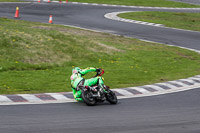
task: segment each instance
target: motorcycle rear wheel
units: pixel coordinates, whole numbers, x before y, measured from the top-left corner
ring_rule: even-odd
[[[118,101],[115,93],[111,91],[106,95],[106,99],[109,103],[113,104],[117,104]]]
[[[81,95],[84,102],[89,106],[94,106],[96,103],[96,99],[92,97],[89,91],[87,89],[86,91],[82,90],[82,94]]]

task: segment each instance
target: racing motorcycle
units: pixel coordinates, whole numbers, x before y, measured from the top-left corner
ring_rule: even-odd
[[[81,96],[83,100],[88,106],[92,106],[96,104],[97,103],[101,103],[105,101],[106,100],[111,104],[116,104],[117,102],[118,101],[115,93],[108,88],[111,88],[105,85],[103,85],[103,88],[98,85],[94,85],[96,86],[79,86],[79,90],[80,88],[82,92]],[[104,70],[102,69],[100,74],[97,73],[96,77],[97,76],[102,76],[104,74]]]

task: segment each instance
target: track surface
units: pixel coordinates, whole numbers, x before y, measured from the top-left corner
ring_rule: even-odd
[[[170,0],[173,1],[181,2],[193,4],[200,5],[200,0]]]
[[[80,103],[51,104],[41,105],[29,105],[7,106],[0,106],[0,133],[33,133],[37,132],[44,133],[77,133],[75,132],[87,133],[94,132],[99,133],[103,132],[120,133],[167,133],[171,132],[176,133],[200,133],[200,88],[194,90],[158,96],[138,98],[119,100],[119,104],[111,106],[107,103],[93,107],[89,107],[84,104]],[[0,4],[0,17],[5,16],[12,18],[14,14],[16,6],[20,6],[20,13],[21,19],[42,22],[48,22],[48,16],[52,13],[54,22],[58,24],[67,24],[97,30],[133,37],[160,42],[168,44],[177,45],[200,50],[200,42],[199,44],[200,33],[196,32],[191,32],[171,29],[158,27],[147,26],[136,24],[131,24],[109,20],[104,18],[104,14],[111,12],[122,11],[139,11],[143,10],[172,11],[185,11],[189,12],[189,10],[170,10],[148,9],[130,8],[108,7],[81,5],[64,5],[56,4],[50,3],[52,4]],[[193,9],[192,12],[196,12]]]
[[[37,133],[35,132],[45,133],[100,133],[104,132],[109,133],[177,133],[200,133],[200,88],[194,90],[171,94],[148,97],[128,99],[120,100],[118,105],[110,105],[106,103],[93,107],[89,107],[84,104],[80,103],[53,104],[39,105],[30,105],[8,106],[0,106],[0,133]]]
[[[47,23],[51,13],[53,16],[54,23],[59,24],[65,24],[77,26],[90,29],[101,31],[132,37],[163,43],[166,44],[176,45],[184,47],[196,49],[200,50],[200,44],[199,40],[200,36],[200,32],[191,32],[171,29],[159,27],[148,26],[115,21],[104,18],[104,15],[107,13],[119,11],[163,11],[196,12],[200,12],[200,10],[197,11],[193,10],[182,10],[150,9],[132,8],[114,7],[92,6],[91,5],[61,4],[52,4],[54,3],[49,4],[45,3],[46,4],[34,4],[0,4],[0,16],[5,16],[13,18],[15,11],[16,6],[20,6],[20,13],[21,19],[33,21],[43,22]]]

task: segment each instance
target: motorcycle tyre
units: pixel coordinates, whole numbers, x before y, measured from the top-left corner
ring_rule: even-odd
[[[82,92],[81,96],[84,102],[89,106],[94,106],[96,103],[96,101],[94,97],[92,101],[90,100],[86,97],[87,93],[89,93],[89,91],[85,90],[87,91],[82,90]]]
[[[110,90],[109,94],[106,95],[106,100],[111,104],[117,104],[118,101],[115,93],[111,91]],[[113,98],[112,98],[107,95],[112,95]]]

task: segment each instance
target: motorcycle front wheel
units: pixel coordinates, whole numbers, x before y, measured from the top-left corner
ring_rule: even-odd
[[[118,100],[117,99],[116,94],[110,90],[110,92],[106,95],[106,99],[109,103],[114,104],[116,104]]]
[[[84,102],[89,106],[94,106],[96,103],[96,99],[92,97],[92,96],[88,90],[84,90],[86,91],[82,90],[82,94],[81,95]]]

